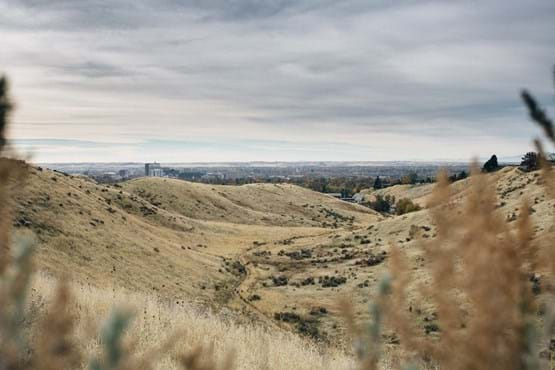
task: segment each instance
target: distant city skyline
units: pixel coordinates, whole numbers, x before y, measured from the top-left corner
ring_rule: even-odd
[[[16,147],[37,162],[57,163],[78,162],[176,162],[457,160],[462,161],[497,154],[500,158],[517,156],[532,149],[531,141],[540,131],[530,123],[519,97],[520,88],[528,88],[551,113],[555,110],[551,80],[555,58],[555,2],[551,0],[463,1],[274,0],[254,1],[100,0],[86,1],[68,0],[52,2],[0,0],[0,29],[4,43],[0,59],[0,72],[9,76],[16,105],[10,135]]]

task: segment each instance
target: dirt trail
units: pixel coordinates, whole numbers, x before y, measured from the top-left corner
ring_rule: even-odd
[[[272,317],[269,316],[257,308],[248,298],[253,287],[256,283],[257,280],[255,276],[257,274],[255,269],[252,268],[251,262],[248,258],[248,253],[253,249],[259,248],[260,247],[255,247],[249,249],[239,256],[238,260],[245,268],[245,277],[238,285],[235,290],[237,296],[247,309],[248,311],[252,313],[262,321],[269,325],[270,327],[284,329],[274,321]]]
[[[245,251],[238,256],[238,261],[245,267],[245,273],[244,277],[235,288],[234,293],[244,305],[247,310],[252,313],[263,322],[274,328],[278,328],[282,330],[287,329],[276,322],[271,315],[269,315],[261,310],[248,299],[253,291],[256,284],[260,279],[260,274],[258,270],[254,265],[255,262],[250,259],[250,255],[257,250],[266,246],[264,245],[248,247]],[[328,235],[335,231],[326,231],[315,234],[301,236],[294,239],[301,239],[321,237]]]

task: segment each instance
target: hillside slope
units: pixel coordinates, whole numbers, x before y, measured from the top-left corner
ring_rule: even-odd
[[[291,238],[328,233],[322,226],[347,227],[381,218],[373,212],[303,189],[260,186],[232,187],[212,187],[160,179],[139,179],[129,184],[106,186],[95,183],[84,177],[66,175],[55,171],[31,167],[26,185],[16,195],[15,224],[19,233],[30,229],[38,239],[38,264],[41,269],[55,273],[65,273],[82,282],[102,287],[121,286],[137,291],[154,293],[179,299],[198,300],[213,305],[227,304],[233,297],[235,288],[243,278],[244,270],[238,259],[240,255],[253,246],[282,241]],[[139,189],[156,189],[157,201]]]
[[[101,287],[118,286],[143,293],[148,292],[178,300],[195,301],[214,307],[226,306],[274,327],[290,328],[305,335],[328,340],[343,338],[343,325],[336,307],[339,296],[347,294],[354,299],[359,317],[365,317],[369,300],[374,296],[377,283],[386,269],[391,245],[396,245],[407,251],[418,282],[426,280],[418,239],[433,239],[437,231],[428,209],[399,216],[382,216],[363,208],[294,186],[258,184],[238,187],[195,184],[170,179],[138,179],[119,185],[103,186],[81,177],[74,177],[51,171],[32,168],[27,185],[17,194],[15,214],[18,231],[33,230],[39,242],[38,267],[49,272],[68,274],[77,281]],[[541,235],[551,224],[555,206],[545,196],[538,172],[524,173],[514,168],[507,168],[487,176],[497,191],[498,211],[511,224],[522,210],[523,199],[528,199],[537,235]],[[396,198],[409,197],[425,206],[434,184],[419,186],[401,186],[378,190],[383,194],[395,194]],[[470,180],[462,180],[451,186],[455,204],[463,204],[470,191]]]
[[[123,190],[148,200],[162,209],[191,218],[203,220],[222,221],[240,224],[254,224],[278,226],[316,226],[325,227],[352,226],[353,224],[370,222],[376,219],[377,214],[369,209],[338,200],[332,197],[290,184],[252,184],[240,186],[212,185],[188,182],[172,179],[150,178],[139,178],[122,184]]]
[[[513,222],[522,209],[523,202],[527,201],[531,208],[531,217],[538,231],[542,231],[551,221],[550,217],[555,214],[552,202],[547,199],[539,171],[526,173],[514,167],[507,167],[497,172],[488,175],[488,181],[496,188],[497,208],[508,222]],[[411,223],[428,224],[432,221],[429,212],[425,207],[427,207],[434,188],[435,184],[421,184],[417,185],[398,185],[378,190],[364,190],[365,199],[372,199],[377,194],[394,196],[398,199],[408,198],[425,208],[420,211],[399,216],[388,217],[379,224],[388,225],[386,234],[399,234],[403,231],[408,232]],[[471,187],[472,179],[468,178],[449,185],[453,202],[463,204],[468,197]],[[396,241],[384,235],[386,240]]]
[[[282,317],[299,317],[300,324],[293,324],[299,330],[305,330],[308,324],[315,336],[331,336],[342,338],[340,312],[336,309],[339,296],[347,295],[354,301],[358,317],[367,318],[369,301],[375,296],[378,282],[387,270],[387,262],[391,246],[398,246],[407,253],[415,282],[425,283],[428,278],[421,243],[436,238],[437,229],[429,209],[425,209],[399,216],[390,216],[356,229],[339,229],[325,236],[295,239],[285,245],[277,244],[258,247],[243,257],[250,274],[240,287],[245,297],[256,297],[252,304],[269,316]],[[517,216],[526,210],[530,213],[536,236],[540,238],[550,229],[555,215],[555,203],[546,197],[539,172],[524,173],[515,168],[507,168],[487,177],[497,194],[497,210],[509,225],[516,225]],[[470,179],[455,183],[450,188],[454,207],[464,207],[472,189]],[[415,200],[428,198],[435,185],[423,185],[417,192],[403,193],[400,187],[384,189],[379,192],[394,191],[401,197],[416,196]],[[523,203],[526,199],[530,209],[523,209]]]

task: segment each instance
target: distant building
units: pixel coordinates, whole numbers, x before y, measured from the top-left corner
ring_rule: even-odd
[[[150,175],[150,176],[155,177],[163,177],[164,175],[164,173],[162,169],[160,168],[155,168],[151,170]]]
[[[122,178],[114,172],[102,172],[104,173],[100,173],[92,175],[90,176],[95,180],[100,183],[113,183],[118,181]]]
[[[215,181],[224,180],[225,178],[225,174],[219,173],[205,173],[201,178],[202,180],[207,181]]]
[[[121,171],[120,169],[118,173],[119,175],[122,179],[126,179],[130,177],[130,171],[126,169],[122,169]]]
[[[183,171],[179,173],[178,178],[185,180],[195,180],[200,179],[207,173],[196,171],[198,172],[190,171]]]
[[[164,174],[162,169],[159,163],[155,162],[153,163],[146,163],[145,166],[145,176],[150,177],[163,177]]]
[[[113,179],[117,179],[118,176],[117,175],[115,172],[103,172],[102,176],[108,177]]]

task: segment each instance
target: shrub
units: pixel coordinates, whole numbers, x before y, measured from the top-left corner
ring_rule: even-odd
[[[401,180],[401,184],[406,184],[404,185],[411,184],[416,184],[418,181],[418,175],[416,172],[412,172],[407,175],[401,177],[400,182]]]
[[[368,206],[374,210],[381,213],[389,213],[393,204],[395,203],[395,197],[390,195],[386,195],[384,196],[380,194],[379,194],[375,196],[375,200],[368,203]]]
[[[421,208],[419,205],[411,201],[410,199],[406,198],[402,198],[396,203],[395,210],[397,215],[400,215],[420,210]]]

